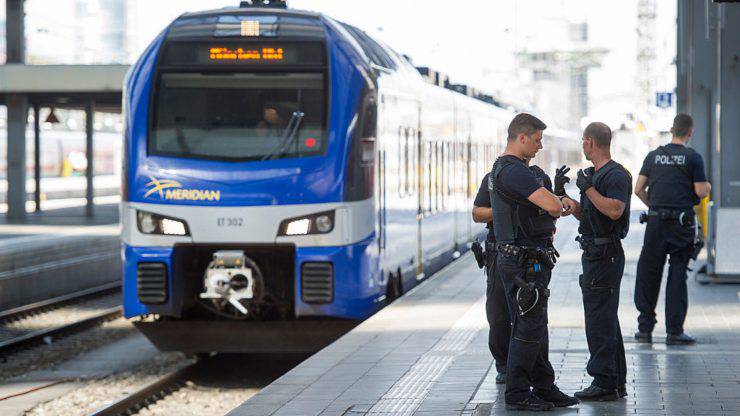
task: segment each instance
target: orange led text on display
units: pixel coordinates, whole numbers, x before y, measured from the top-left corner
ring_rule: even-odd
[[[212,47],[210,50],[210,59],[219,61],[222,60],[245,61],[278,61],[283,60],[283,56],[284,52],[283,48],[266,47],[260,48],[238,48]]]

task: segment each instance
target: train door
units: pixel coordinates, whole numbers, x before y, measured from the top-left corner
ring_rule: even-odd
[[[383,143],[379,143],[377,155],[377,167],[378,171],[377,175],[378,181],[378,210],[377,208],[379,235],[378,242],[378,246],[381,257],[383,256],[387,246],[387,232],[386,228],[387,224],[387,188],[386,155],[386,151]]]
[[[418,191],[416,223],[417,221],[417,262],[416,273],[417,279],[423,278],[424,274],[424,262],[423,237],[422,232],[424,213],[423,208],[424,196],[424,176],[423,143],[422,138],[423,136],[421,118],[421,113],[422,109],[421,102],[418,102],[417,118],[418,124],[416,131],[416,163],[415,178]]]

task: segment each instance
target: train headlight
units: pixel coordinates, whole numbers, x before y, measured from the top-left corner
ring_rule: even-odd
[[[331,232],[334,227],[334,211],[328,211],[301,217],[288,219],[283,221],[280,225],[278,233],[279,236],[290,236],[316,234],[323,234]]]
[[[333,227],[333,220],[327,215],[322,215],[317,217],[316,218],[315,223],[317,231],[324,233],[331,231]]]
[[[294,220],[288,223],[284,233],[287,235],[304,235],[309,233],[310,227],[310,220],[306,218],[302,219]]]
[[[137,211],[137,223],[139,231],[145,234],[173,235],[178,236],[186,236],[190,235],[186,222],[182,220],[144,211]]]

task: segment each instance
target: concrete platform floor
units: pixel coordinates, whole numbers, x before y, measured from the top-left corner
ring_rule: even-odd
[[[434,276],[431,280],[361,324],[357,328],[294,369],[231,412],[228,416],[257,415],[498,415],[527,413],[506,411],[503,402],[503,387],[494,383],[495,371],[487,345],[487,326],[484,310],[485,279],[469,254]],[[740,415],[740,306],[738,285],[700,285],[689,278],[690,308],[685,330],[700,340],[696,346],[666,346],[664,342],[663,298],[659,301],[658,322],[653,345],[636,344],[631,337],[637,326],[633,296],[636,264],[645,227],[636,223],[637,216],[634,212],[630,234],[624,242],[627,264],[621,290],[620,319],[625,339],[628,367],[628,398],[609,403],[582,403],[572,408],[555,410],[557,415]],[[580,251],[573,240],[577,232],[574,219],[562,219],[558,225],[557,247],[562,255],[552,277],[550,309],[550,359],[556,371],[557,383],[563,391],[571,393],[589,385],[592,380],[584,370],[588,357],[578,276],[581,272]]]

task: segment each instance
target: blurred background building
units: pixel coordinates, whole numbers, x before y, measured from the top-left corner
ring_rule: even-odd
[[[635,154],[622,156],[636,158],[664,137],[675,111],[675,100],[665,108],[656,107],[656,92],[674,93],[676,83],[676,3],[651,0],[628,0],[617,2],[593,2],[585,0],[513,0],[495,2],[474,0],[459,8],[447,1],[403,2],[387,0],[368,2],[349,2],[345,0],[293,0],[288,3],[293,7],[317,10],[360,27],[413,58],[415,65],[436,68],[450,75],[453,82],[465,83],[537,113],[553,126],[572,131],[576,135],[591,119],[606,121]],[[27,63],[36,65],[55,64],[131,64],[153,38],[182,12],[238,5],[238,0],[26,0]],[[83,144],[84,116],[80,111],[55,110],[54,116],[60,123],[42,123],[44,133],[44,177],[62,174],[61,162]],[[119,114],[102,113],[94,119],[97,136],[96,147],[115,149],[122,126]],[[116,174],[114,162],[102,161],[96,164],[96,173]],[[0,37],[0,54],[5,55],[5,35]],[[0,108],[0,127],[4,126],[4,108]],[[50,118],[48,109],[41,112],[43,122]],[[0,11],[0,20],[5,20],[5,6]],[[115,151],[104,152],[113,160]],[[0,160],[0,176],[5,171]]]

